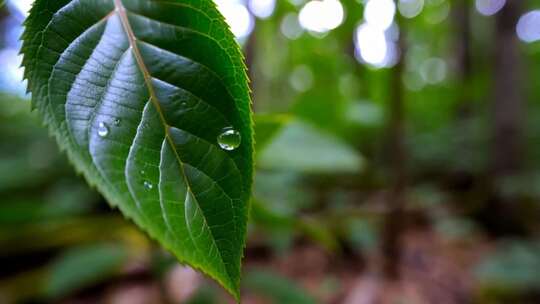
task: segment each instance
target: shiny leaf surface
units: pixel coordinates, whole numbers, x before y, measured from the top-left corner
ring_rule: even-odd
[[[33,103],[75,166],[107,199],[181,260],[203,271],[218,281],[237,298],[252,177],[252,131],[247,79],[241,53],[231,33],[211,0],[37,0],[26,22],[23,37],[23,63]],[[218,141],[224,130],[233,130],[236,137],[226,137],[235,145],[223,147]]]

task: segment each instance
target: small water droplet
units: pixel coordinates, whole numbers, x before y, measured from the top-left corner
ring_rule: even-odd
[[[181,102],[181,106],[183,107],[187,107],[188,103],[185,101],[183,102]]]
[[[234,150],[240,146],[241,142],[241,134],[237,131],[231,127],[228,127],[223,129],[221,133],[218,137],[217,140],[220,147],[225,150],[230,151]]]
[[[145,175],[146,173],[146,171],[145,170],[141,170],[140,173],[141,175]]]
[[[118,118],[117,117],[114,121],[114,125],[116,126],[120,126],[121,122],[122,121]]]
[[[153,189],[153,184],[147,181],[143,181],[145,182],[143,184],[146,189],[149,190]]]
[[[98,134],[100,137],[104,137],[108,136],[109,132],[109,128],[108,127],[104,122],[100,122],[98,128]]]

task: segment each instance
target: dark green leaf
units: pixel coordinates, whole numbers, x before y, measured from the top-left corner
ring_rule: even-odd
[[[530,242],[515,240],[503,242],[498,246],[494,252],[486,257],[477,267],[475,272],[476,276],[483,285],[503,289],[513,289],[522,290],[539,288],[540,280],[539,274],[540,270],[540,242],[533,240]]]
[[[360,155],[349,145],[331,134],[321,131],[302,121],[297,120],[289,123],[258,155],[258,163],[263,168],[274,169],[293,170],[305,173],[327,174],[340,173],[356,173],[363,169],[364,165],[364,158]]]
[[[252,271],[246,274],[245,286],[249,291],[265,297],[273,301],[269,303],[290,304],[314,304],[316,302],[306,291],[289,280],[279,275],[269,272],[255,270],[257,271]]]
[[[117,272],[124,263],[128,255],[127,250],[123,247],[110,244],[100,244],[96,245],[83,246],[71,249],[63,254],[53,263],[48,277],[46,280],[45,293],[50,297],[55,298],[68,295],[82,288],[89,287],[93,284],[98,283],[102,280]]]
[[[293,119],[287,115],[264,115],[260,114],[254,116],[255,126],[255,150],[258,152],[262,151],[266,146],[283,127]]]
[[[240,277],[240,264],[244,247],[248,204],[252,179],[252,130],[247,79],[241,53],[231,33],[211,0],[54,0],[37,0],[32,8],[23,37],[23,63],[35,106],[75,166],[107,199],[181,260],[209,274],[237,297]],[[221,144],[217,139],[226,131],[240,138],[227,137]]]

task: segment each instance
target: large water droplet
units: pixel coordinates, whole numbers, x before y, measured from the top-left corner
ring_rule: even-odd
[[[220,147],[225,150],[230,151],[234,150],[240,146],[241,142],[241,134],[237,131],[231,127],[228,127],[223,129],[221,133],[218,137],[217,140]]]
[[[109,132],[109,128],[108,127],[104,122],[100,122],[98,128],[98,134],[100,137],[104,137],[108,136]]]
[[[153,188],[153,184],[147,181],[144,181],[143,186],[148,190],[154,189]]]

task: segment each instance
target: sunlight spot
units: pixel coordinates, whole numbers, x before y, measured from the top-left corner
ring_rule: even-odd
[[[323,0],[321,1],[309,1],[301,10],[299,16],[299,22],[302,27],[310,31],[317,33],[325,33],[338,27],[341,25],[344,19],[344,10],[340,1],[336,0]]]
[[[2,68],[2,73],[0,73],[0,91],[10,92],[21,96],[25,96],[25,89],[26,85],[23,81],[23,76],[24,70],[20,66],[22,60],[22,56],[18,54],[17,49],[9,48],[0,50],[0,65]]]
[[[249,7],[252,13],[259,18],[264,19],[269,18],[273,13],[275,9],[276,4],[276,0],[250,0],[249,3]]]
[[[386,39],[383,32],[378,29],[367,24],[363,24],[357,28],[355,36],[355,42],[360,56],[362,60],[372,65],[376,66],[380,66],[384,61],[386,57],[387,47]]]
[[[26,16],[28,16],[30,10],[34,1],[35,0],[9,0],[8,3],[10,6],[14,8],[23,15]],[[0,2],[4,2],[2,1],[0,0]]]
[[[381,30],[377,27],[375,27],[368,23],[364,23],[357,28],[355,32],[355,55],[360,62],[368,63],[370,65],[376,68],[390,67],[396,64],[399,58],[399,50],[395,42],[400,34],[394,30],[384,31]],[[394,27],[390,27],[391,30]]]
[[[386,30],[393,22],[396,10],[395,4],[393,0],[369,0],[365,7],[364,14],[364,18],[368,24],[381,30]]]
[[[479,13],[485,16],[490,16],[495,14],[501,10],[504,6],[506,4],[506,0],[476,0],[475,5],[476,8]]]
[[[237,39],[242,39],[247,37],[252,31],[254,27],[254,19],[246,7],[246,6],[242,4],[236,0],[214,0],[218,8],[225,18],[231,29],[231,30]]]
[[[518,37],[523,41],[528,43],[538,41],[540,40],[540,10],[535,10],[530,12],[529,12],[524,15],[519,19],[516,30]]]
[[[398,5],[398,9],[400,13],[400,14],[406,18],[413,18],[417,16],[422,12],[424,5],[424,0],[399,0]]]

